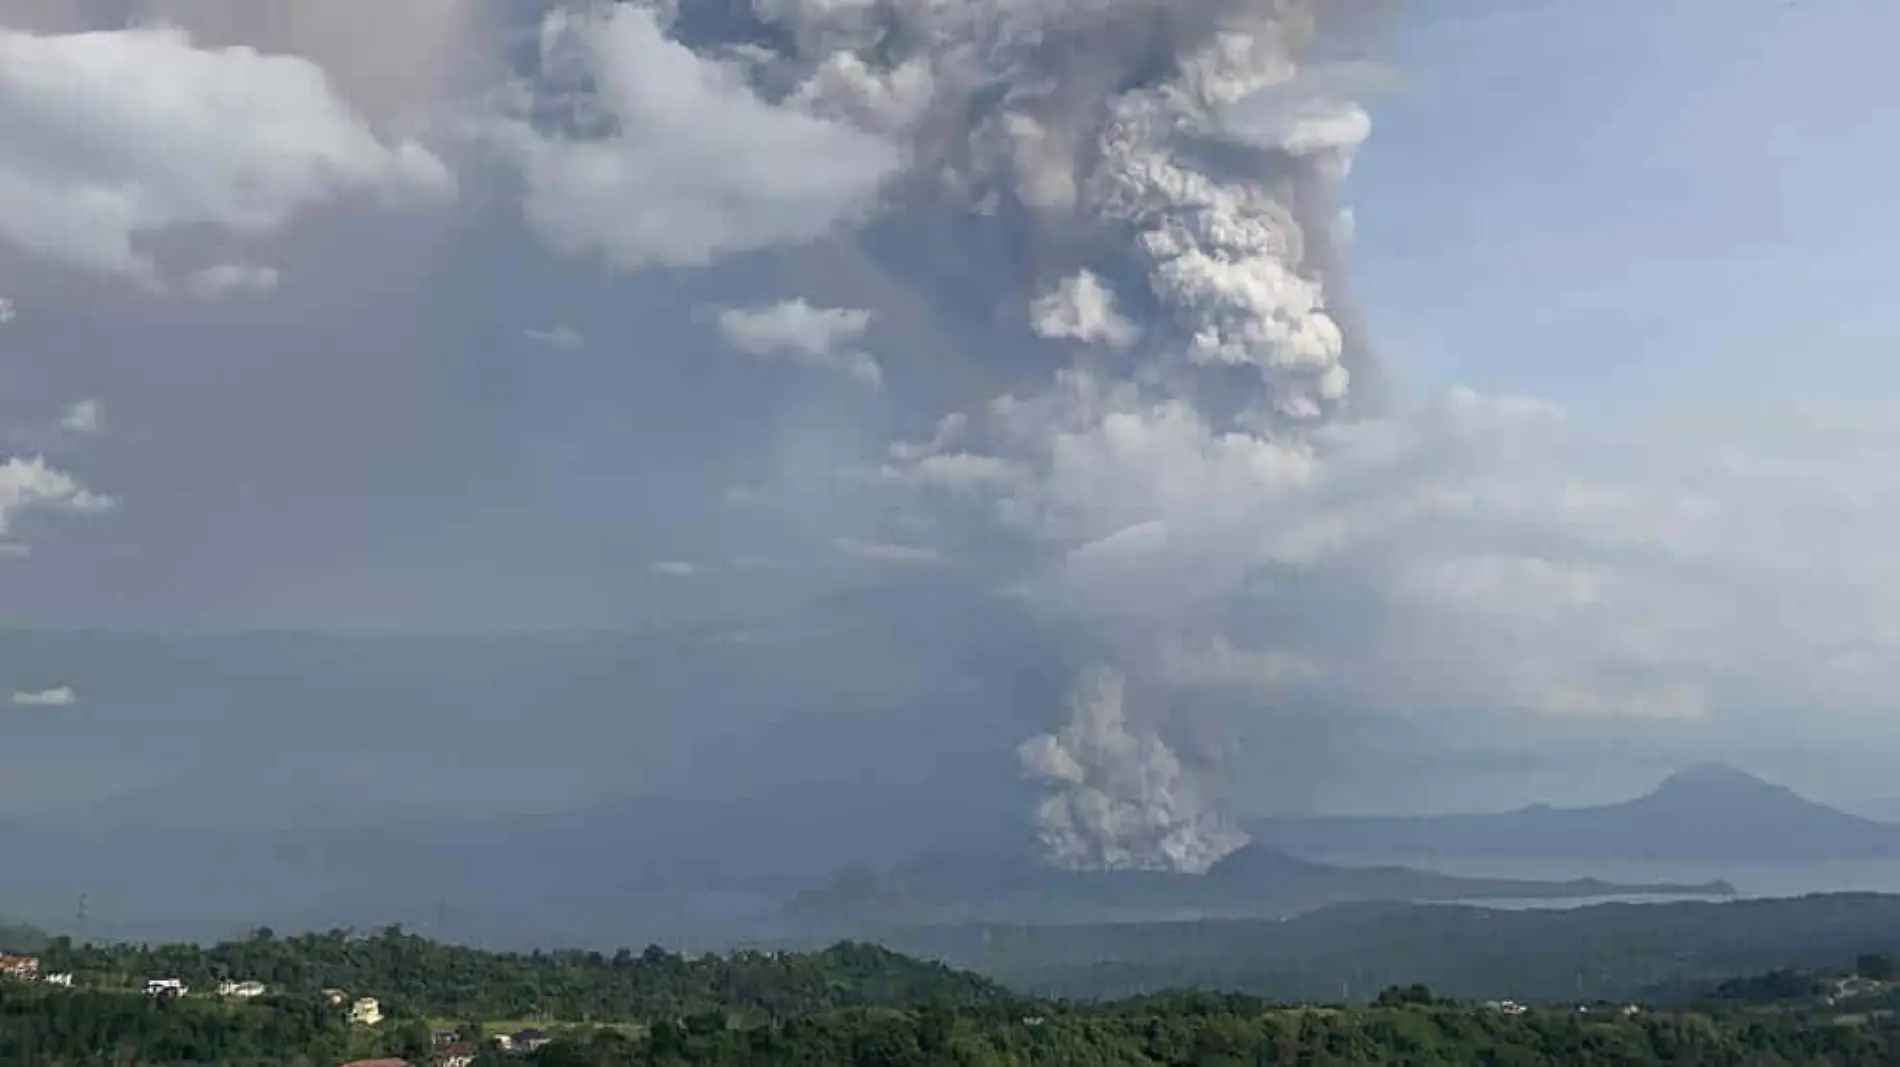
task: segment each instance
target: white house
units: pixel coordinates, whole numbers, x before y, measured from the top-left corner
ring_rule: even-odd
[[[219,986],[217,992],[220,997],[239,999],[249,999],[261,996],[267,991],[265,984],[254,981],[224,981]]]
[[[378,1000],[366,997],[356,1000],[349,1011],[348,1018],[352,1024],[371,1026],[378,1025],[383,1019]]]
[[[147,980],[145,987],[145,995],[150,997],[171,998],[183,997],[188,992],[188,988],[181,980],[173,978]]]
[[[73,974],[68,972],[46,974],[42,981],[47,984],[70,988],[73,984]]]

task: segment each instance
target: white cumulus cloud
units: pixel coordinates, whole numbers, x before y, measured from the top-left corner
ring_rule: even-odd
[[[103,428],[103,402],[95,398],[88,398],[73,402],[61,416],[60,424],[63,429],[76,433],[97,433]]]
[[[73,707],[78,701],[78,694],[72,686],[63,685],[38,691],[24,690],[14,691],[11,695],[11,701],[15,706],[28,707]]]
[[[157,283],[161,273],[140,241],[167,229],[200,224],[248,234],[280,228],[301,210],[359,192],[391,198],[438,198],[451,194],[455,182],[441,160],[415,141],[385,142],[337,95],[321,67],[294,55],[265,55],[247,47],[203,48],[177,27],[151,26],[115,31],[43,34],[0,28],[0,128],[7,131],[0,159],[0,238],[27,251],[80,267]]]
[[[215,264],[194,272],[187,279],[187,286],[191,293],[200,300],[213,301],[238,293],[262,294],[274,291],[281,282],[280,272],[272,267],[241,263]]]
[[[14,516],[27,509],[49,509],[91,513],[110,509],[114,503],[113,499],[88,491],[74,476],[50,466],[42,457],[23,458],[13,457],[0,464],[0,536],[10,535]]]
[[[800,364],[842,373],[874,389],[882,383],[882,369],[872,357],[851,347],[861,340],[873,320],[870,311],[817,307],[800,298],[758,308],[727,308],[718,313],[716,323],[722,338],[735,349],[758,358],[782,357]]]
[[[642,4],[623,4],[581,14],[555,12],[544,25],[544,66],[584,76],[594,87],[585,107],[612,131],[595,135],[547,131],[523,120],[507,119],[491,131],[522,169],[527,185],[525,211],[532,226],[553,249],[564,254],[597,254],[618,268],[704,264],[723,255],[809,241],[865,212],[902,159],[893,145],[852,125],[761,97],[738,70],[669,39],[660,12]]]
[[[941,552],[931,548],[885,542],[838,539],[833,545],[839,552],[867,563],[896,567],[933,567],[946,562]]]
[[[564,351],[575,351],[585,346],[585,338],[570,326],[563,324],[547,328],[531,328],[524,331],[525,338],[541,346]]]

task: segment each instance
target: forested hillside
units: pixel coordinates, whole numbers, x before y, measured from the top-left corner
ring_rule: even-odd
[[[648,1042],[608,1040],[556,1050],[538,1063],[566,1067],[616,1067],[638,1063],[717,1067],[757,1064],[845,1067],[1163,1067],[1241,1067],[1258,1064],[1346,1067],[1392,1064],[1459,1064],[1570,1067],[1585,1065],[1781,1064],[1884,1065],[1892,1063],[1893,1037],[1875,1026],[1815,1025],[1794,1015],[1625,1017],[1614,1011],[1586,1015],[1571,1009],[1514,1015],[1478,1006],[1434,1002],[1421,990],[1360,1009],[1284,1007],[1242,997],[1184,996],[1102,1008],[1053,1009],[1046,1015],[1015,1016],[1004,1010],[906,1013],[842,1012],[753,1033],[657,1027]]]
[[[719,1011],[653,1021],[648,1028],[571,1028],[559,1032],[553,1044],[525,1054],[483,1050],[477,1067],[631,1067],[636,1064],[678,1067],[1031,1067],[1237,1067],[1260,1064],[1354,1067],[1373,1064],[1656,1065],[1891,1065],[1895,1034],[1873,1018],[1824,1018],[1791,1011],[1629,1015],[1604,1004],[1587,1013],[1570,1006],[1524,1012],[1439,1001],[1419,988],[1389,991],[1375,1005],[1350,1009],[1283,1006],[1240,996],[1188,995],[1105,1006],[1011,1003],[961,1007],[838,1008],[764,1025],[742,1026]],[[207,1000],[150,1001],[133,994],[0,986],[0,1063],[55,1067],[111,1064],[115,1067],[333,1067],[345,1057],[370,1053],[428,1062],[429,1030],[396,1023],[371,1033],[306,1000],[276,999],[234,1007]]]
[[[716,1010],[764,1020],[846,1006],[900,1006],[926,1002],[975,1005],[1004,995],[1000,987],[978,977],[867,945],[844,943],[816,953],[751,952],[691,959],[663,951],[497,953],[431,941],[393,927],[368,937],[340,931],[281,938],[263,930],[248,939],[215,945],[81,946],[57,939],[42,953],[43,970],[74,972],[82,988],[135,989],[151,978],[178,978],[194,989],[210,989],[223,980],[263,982],[276,995],[312,996],[329,987],[383,999],[386,1012],[442,1018],[543,1018],[572,1020],[672,1018]]]
[[[1119,997],[1172,988],[1223,988],[1287,1000],[1362,998],[1388,986],[1422,982],[1451,995],[1471,998],[1674,997],[1724,979],[1781,968],[1828,966],[1866,952],[1900,952],[1900,895],[1839,894],[1717,903],[1611,904],[1564,910],[1507,910],[1460,906],[1378,904],[1335,907],[1284,921],[1215,921],[1074,926],[966,925],[892,931],[880,941],[902,951],[975,970],[1020,990],[1049,996]]]

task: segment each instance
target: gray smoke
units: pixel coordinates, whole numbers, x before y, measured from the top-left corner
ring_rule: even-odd
[[[783,52],[745,51],[757,77],[812,113],[850,121],[904,143],[912,153],[908,190],[1011,222],[1024,231],[1018,247],[1037,250],[1029,307],[1043,321],[1104,322],[1081,307],[1065,317],[1051,302],[1097,294],[1084,271],[1096,265],[1116,284],[1134,284],[1174,328],[1162,360],[1180,378],[1195,369],[1245,369],[1265,385],[1249,421],[1311,421],[1342,407],[1356,370],[1371,367],[1353,316],[1336,314],[1331,275],[1344,264],[1343,233],[1334,193],[1370,123],[1364,111],[1341,94],[1342,78],[1303,77],[1298,62],[1330,4],[1312,0],[753,0],[754,14],[784,39]],[[1127,330],[1069,331],[1069,338],[1121,348],[1132,339]]]
[[[1067,719],[1056,733],[1031,738],[1018,749],[1024,773],[1054,787],[1037,809],[1035,824],[1047,860],[1058,867],[1076,870],[1143,869],[1201,873],[1248,840],[1210,802],[1197,777],[1155,732],[1133,725],[1126,711],[1124,677],[1111,669],[1099,666],[1084,673],[1069,694]]]
[[[910,162],[887,195],[978,214],[1009,228],[1025,258],[1017,315],[1025,330],[1127,377],[1116,388],[1134,389],[1183,427],[1206,413],[1211,433],[1233,435],[1226,455],[1270,455],[1356,402],[1374,364],[1342,288],[1349,225],[1338,209],[1337,191],[1370,127],[1353,77],[1300,65],[1326,19],[1363,9],[1365,0],[751,0],[740,12],[646,2],[676,20],[675,33],[717,47],[767,95],[806,113],[855,125],[901,147]],[[1022,747],[1025,770],[1056,787],[1036,815],[1049,860],[1064,867],[1202,870],[1246,840],[1214,813],[1198,778],[1154,732],[1130,724],[1120,676],[1104,668],[1080,679],[1063,728]],[[970,456],[939,441],[894,457],[923,483]],[[1033,455],[984,467],[1005,479],[1037,466]],[[1248,481],[1269,475],[1271,461],[1235,469]]]

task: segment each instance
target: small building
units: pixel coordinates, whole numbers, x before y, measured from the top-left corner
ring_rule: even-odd
[[[550,1043],[552,1039],[546,1032],[536,1029],[525,1029],[512,1034],[506,1047],[513,1051],[524,1053],[534,1052]]]
[[[378,1025],[384,1017],[380,1010],[379,1002],[374,998],[365,997],[357,1000],[352,1004],[348,1016],[349,1022],[356,1025],[373,1026]]]
[[[461,1042],[462,1036],[458,1030],[452,1029],[436,1029],[431,1032],[431,1048],[442,1049]]]
[[[45,975],[42,980],[45,984],[69,988],[73,986],[74,975],[70,972],[59,972]]]
[[[1870,979],[1858,976],[1853,976],[1836,981],[1836,995],[1842,999],[1870,995],[1882,991],[1881,983]]]
[[[25,981],[37,981],[40,976],[41,963],[37,957],[0,954],[0,978],[4,978]]]
[[[223,981],[218,987],[217,992],[220,997],[235,999],[251,999],[264,995],[268,988],[263,983],[254,981]]]
[[[146,996],[165,999],[173,999],[185,996],[189,990],[187,985],[177,978],[166,978],[164,979],[151,979],[146,982],[144,992]]]
[[[442,1049],[436,1062],[436,1067],[472,1067],[476,1058],[475,1052],[469,1045],[455,1044]]]
[[[1528,1009],[1523,1005],[1512,1000],[1486,1001],[1485,1007],[1490,1010],[1497,1011],[1509,1015],[1524,1015]]]

